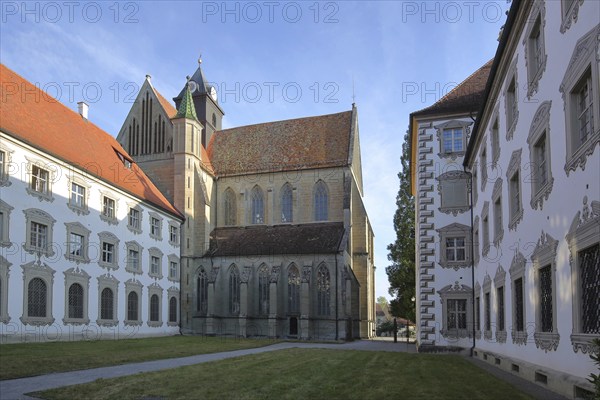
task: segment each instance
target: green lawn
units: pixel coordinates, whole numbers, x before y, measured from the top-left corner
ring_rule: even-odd
[[[0,380],[37,375],[55,372],[60,372],[145,361],[251,348],[265,346],[276,342],[272,340],[258,340],[212,337],[188,336],[172,336],[166,337],[119,340],[87,341],[43,343],[7,344],[0,345]]]
[[[35,393],[35,395],[47,399],[67,399],[74,398],[97,399],[138,399],[149,398],[190,399],[360,399],[531,399],[527,395],[480,369],[458,356],[442,355],[312,349],[289,349],[162,371],[108,380],[99,380],[92,383]]]

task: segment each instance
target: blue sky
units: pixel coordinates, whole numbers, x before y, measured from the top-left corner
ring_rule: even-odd
[[[75,110],[77,101],[86,100],[90,105],[90,119],[115,137],[147,73],[151,75],[153,84],[167,99],[176,96],[185,83],[185,77],[195,71],[200,53],[206,78],[217,85],[220,103],[226,114],[223,123],[225,128],[262,122],[333,113],[351,109],[354,93],[359,115],[366,206],[375,232],[376,296],[389,296],[385,268],[388,264],[386,246],[395,240],[393,225],[402,139],[408,126],[409,113],[432,104],[492,57],[496,51],[498,34],[510,4],[505,1],[428,1],[314,2],[263,1],[253,2],[191,1],[183,2],[6,2],[1,3],[0,61]]]

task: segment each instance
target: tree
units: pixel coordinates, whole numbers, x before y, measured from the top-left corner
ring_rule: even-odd
[[[378,304],[383,307],[388,305],[388,301],[387,300],[384,296],[381,296],[376,299],[377,304]]]
[[[401,316],[415,322],[415,303],[411,300],[415,295],[415,241],[414,200],[410,188],[410,136],[408,132],[404,135],[404,142],[402,146],[401,165],[402,169],[398,174],[400,185],[396,199],[397,209],[394,216],[394,228],[396,232],[396,241],[388,245],[388,260],[392,262],[386,269],[390,286],[389,293],[393,298],[390,303],[390,310],[392,315],[399,317]]]

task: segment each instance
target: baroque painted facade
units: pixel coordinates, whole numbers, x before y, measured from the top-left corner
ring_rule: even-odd
[[[182,296],[182,331],[195,334],[281,337],[308,339],[344,339],[373,336],[375,324],[373,234],[364,205],[357,108],[336,114],[267,123],[222,130],[223,112],[214,87],[206,80],[200,63],[172,104],[157,91],[147,76],[117,138],[137,163],[186,218],[181,230]]]
[[[475,356],[571,398],[582,397],[593,389],[587,379],[595,367],[589,357],[592,339],[600,337],[600,111],[600,3],[589,1],[535,1],[513,1],[495,58],[433,106],[411,114],[412,189],[416,199],[416,239],[417,322],[419,350],[451,346],[470,348]]]
[[[80,105],[81,113],[74,112],[5,66],[0,64],[0,91],[2,96],[0,122],[0,342],[106,339],[175,334],[179,332],[180,227],[183,217],[162,194],[115,139],[88,120],[84,103]]]

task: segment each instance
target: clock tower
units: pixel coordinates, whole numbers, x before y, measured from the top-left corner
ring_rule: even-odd
[[[198,67],[189,80],[189,85],[198,119],[204,128],[201,135],[201,142],[205,149],[207,148],[213,133],[222,129],[222,120],[224,113],[218,103],[217,85],[207,81],[201,67],[202,61],[201,56],[198,60]],[[177,97],[173,98],[178,110],[187,89],[187,85],[182,90]]]

